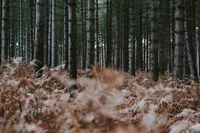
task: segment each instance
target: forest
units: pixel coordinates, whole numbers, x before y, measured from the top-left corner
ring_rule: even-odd
[[[177,133],[184,132],[195,133],[200,132],[200,85],[199,81],[200,69],[200,0],[106,0],[0,0],[0,133],[122,133]]]

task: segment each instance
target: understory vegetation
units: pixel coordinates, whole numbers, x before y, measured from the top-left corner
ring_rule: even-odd
[[[38,74],[34,72],[33,63],[26,64],[16,59],[0,68],[0,132],[5,133],[80,133],[162,133],[196,132],[200,132],[200,112],[199,85],[187,79],[185,79],[178,84],[173,82],[171,73],[160,77],[158,82],[152,82],[151,73],[146,73],[142,71],[137,71],[135,76],[131,76],[130,74],[116,70],[94,66],[89,71],[79,70],[77,82],[79,89],[73,92],[73,96],[69,95],[68,90],[69,84],[73,84],[73,81],[69,79],[68,72],[60,67],[52,69],[43,66],[43,76],[40,78],[36,78]]]

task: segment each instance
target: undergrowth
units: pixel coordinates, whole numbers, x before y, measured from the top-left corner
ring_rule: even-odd
[[[96,133],[161,133],[200,132],[200,125],[199,86],[191,81],[186,83],[176,84],[172,82],[171,74],[162,75],[157,83],[151,80],[151,74],[141,71],[137,71],[135,77],[123,72],[97,66],[93,66],[89,72],[82,70],[78,70],[78,89],[72,98],[68,93],[68,85],[73,82],[68,77],[68,72],[62,69],[49,69],[46,67],[43,68],[43,76],[37,79],[32,64],[14,63],[6,64],[0,69],[0,132],[5,133],[34,133]]]

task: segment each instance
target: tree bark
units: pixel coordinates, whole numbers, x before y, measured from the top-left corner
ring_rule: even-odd
[[[70,94],[73,89],[77,89],[77,62],[76,57],[77,57],[76,53],[77,37],[76,20],[77,22],[76,17],[76,0],[68,0],[68,11],[69,15],[68,13],[69,27],[69,34],[68,32],[69,37],[70,53],[70,78],[76,82],[73,85],[69,86],[69,93],[70,91]]]
[[[3,0],[2,3],[2,32],[1,30],[2,34],[1,32],[2,37],[1,42],[1,63],[6,63],[8,59],[8,54],[9,38],[9,0]]]
[[[151,42],[152,42],[151,44],[152,48],[151,46],[152,52],[152,74],[153,72],[152,77],[153,81],[158,81],[159,72],[158,67],[158,0],[152,0],[152,27],[151,25],[152,29],[151,27],[152,32],[151,37]]]
[[[130,26],[131,30],[130,32],[131,40],[132,53],[131,64],[131,75],[134,75],[135,77],[135,1],[133,0],[131,2],[131,15],[130,19],[131,17],[130,22],[131,26],[130,24],[131,28]]]
[[[45,15],[44,16],[45,10],[44,11],[45,6],[44,8],[45,2],[45,0],[37,0],[36,7],[36,18],[35,35],[35,47],[36,45],[35,54],[36,64],[35,71],[39,73],[38,74],[37,77],[41,77],[42,75],[42,71],[41,67],[42,69],[44,62],[44,58],[43,60],[44,54],[43,55],[44,51],[44,19],[43,19]]]
[[[51,28],[52,32],[52,39],[51,37],[52,41],[52,47],[50,48],[52,48],[51,52],[52,56],[51,59],[52,57],[51,66],[53,69],[57,64],[57,52],[56,37],[56,26],[55,28],[56,24],[56,8],[55,10],[56,6],[56,0],[52,0],[52,30]]]
[[[94,0],[88,0],[88,16],[87,31],[87,54],[86,67],[89,68],[94,64],[94,38],[95,40],[94,35]]]
[[[175,22],[175,50],[174,67],[174,80],[175,82],[179,80],[182,80],[183,78],[183,60],[184,54],[183,56],[184,48],[184,42],[185,40],[184,31],[185,33],[184,28],[184,16],[185,4],[185,0],[176,0],[177,3],[176,4],[177,9],[176,7]]]

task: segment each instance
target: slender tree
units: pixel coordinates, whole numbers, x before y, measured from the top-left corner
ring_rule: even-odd
[[[152,29],[151,39],[152,43],[151,44],[152,48],[151,46],[152,52],[152,74],[153,72],[152,79],[155,81],[159,80],[158,79],[159,74],[158,65],[158,0],[152,0],[152,22],[151,31]]]
[[[128,16],[129,12],[129,2],[126,0],[124,2],[124,15],[123,24],[124,28],[123,33],[123,49],[124,47],[123,54],[124,54],[123,57],[123,63],[124,71],[128,72],[129,68],[129,25],[128,27],[129,23],[129,14]]]
[[[52,44],[51,49],[52,47],[51,52],[52,55],[51,60],[52,58],[51,63],[51,67],[55,67],[57,64],[57,52],[56,37],[56,26],[55,28],[56,24],[56,8],[55,10],[56,6],[56,0],[52,0],[52,8],[51,6],[52,10],[52,19],[51,17],[52,21],[51,25],[52,23],[51,27],[52,25],[51,29],[52,27],[51,31],[52,30],[51,32],[53,33],[50,35],[52,35],[51,40],[52,38]]]
[[[94,38],[95,40],[94,36],[95,38],[94,33],[94,0],[88,0],[88,16],[87,31],[87,54],[86,67],[89,68],[90,68],[91,65],[94,64]]]
[[[2,63],[5,63],[8,59],[8,54],[9,38],[9,0],[3,0],[2,3],[2,32],[1,36],[2,34],[1,51],[1,59]]]
[[[68,0],[68,11],[69,15],[68,13],[69,27],[69,37],[70,53],[70,78],[74,80],[75,80],[75,84],[74,84],[70,86],[69,87],[69,91],[71,94],[72,89],[77,89],[77,82],[76,84],[77,76],[77,62],[76,57],[77,57],[76,53],[77,37],[77,29],[76,24],[77,26],[76,21],[77,21],[76,18],[76,0]]]
[[[33,39],[34,41],[33,36],[33,28],[34,30],[33,25],[33,2],[34,4],[33,0],[29,0],[29,28],[30,42],[29,42],[31,49],[31,59],[34,59],[34,42]]]
[[[184,48],[184,40],[185,42],[184,37],[185,37],[184,34],[185,30],[184,32],[184,16],[185,4],[185,0],[176,0],[176,6],[175,23],[175,50],[174,67],[174,81],[181,80],[183,79],[183,60],[184,54],[183,56]]]
[[[135,3],[134,2],[136,1],[132,0],[131,3],[131,7],[130,5],[131,9],[130,25],[131,31],[130,32],[131,40],[132,52],[131,67],[131,75],[135,75]]]
[[[98,13],[99,8],[98,4],[99,6],[98,0],[96,0],[96,61],[98,64],[100,60],[99,57],[100,59],[99,54],[99,19],[98,15],[99,11]]]
[[[68,53],[69,55],[68,50],[69,52],[68,36],[68,2],[66,1],[64,1],[64,53],[65,65],[65,69],[68,70],[69,64],[69,60],[68,57],[69,59]]]
[[[120,68],[121,60],[120,61],[121,57],[120,59],[121,53],[121,37],[120,39],[121,36],[120,31],[121,27],[120,14],[121,9],[120,4],[120,0],[116,0],[116,54],[117,52],[116,57],[116,68],[119,69]]]
[[[2,1],[0,1],[0,65],[1,63],[1,51],[2,37]]]
[[[195,53],[196,53],[194,48],[195,44],[196,32],[196,28],[195,24],[196,26],[195,19],[196,19],[195,15],[196,10],[194,2],[196,1],[188,1],[186,2],[188,6],[185,11],[185,32],[186,46],[188,59],[189,63],[190,73],[192,80],[193,80],[198,83],[199,82],[198,77],[198,73],[196,63]]]
[[[36,32],[35,37],[35,47],[36,45],[35,54],[36,64],[35,71],[38,72],[38,77],[41,77],[42,73],[42,69],[41,68],[43,67],[44,61],[43,56],[44,58],[44,43],[43,43],[45,39],[44,38],[44,19],[43,19],[45,15],[44,16],[45,10],[45,0],[37,0],[36,7],[36,19],[35,34]]]
[[[23,57],[23,11],[22,10],[23,6],[22,2],[23,4],[22,0],[20,0],[20,13],[19,26],[20,31],[19,36],[19,56]]]
[[[111,8],[112,4],[112,0],[107,0],[106,4],[107,3],[106,9],[107,13],[106,19],[107,17],[106,21],[107,22],[106,25],[107,32],[106,30],[107,34],[106,32],[107,38],[106,38],[107,40],[107,44],[106,42],[107,46],[107,48],[106,52],[107,50],[106,56],[107,54],[106,59],[106,67],[111,67],[111,63],[112,55],[111,57],[112,53],[112,27],[111,29],[112,25],[111,27],[112,23],[112,10]]]

